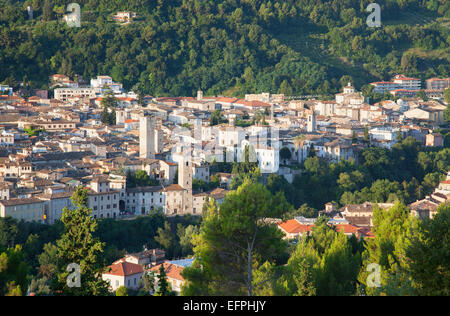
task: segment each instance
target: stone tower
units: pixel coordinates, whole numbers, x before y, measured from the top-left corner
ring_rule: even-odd
[[[188,190],[192,190],[192,178],[193,180],[192,161],[186,157],[182,157],[184,158],[179,162],[178,167],[178,184],[184,189]]]
[[[183,214],[192,213],[193,205],[192,185],[193,177],[193,168],[191,159],[186,157],[182,157],[184,158],[179,162],[178,167],[178,183],[183,189]]]
[[[158,154],[162,153],[164,150],[164,133],[162,129],[159,128],[155,130],[155,143],[154,152]]]
[[[155,123],[153,118],[148,116],[140,116],[140,131],[139,135],[140,139],[140,158],[153,159],[155,158]]]
[[[316,131],[316,115],[314,111],[310,114],[308,114],[307,123],[307,132],[311,133]]]

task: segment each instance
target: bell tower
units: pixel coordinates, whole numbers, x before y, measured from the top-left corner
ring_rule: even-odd
[[[178,168],[178,183],[183,189],[182,196],[183,194],[183,214],[192,214],[193,210],[193,200],[192,187],[193,175],[192,160],[184,156],[179,163]]]

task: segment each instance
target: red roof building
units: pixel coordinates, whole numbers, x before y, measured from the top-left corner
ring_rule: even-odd
[[[110,284],[110,290],[115,291],[120,287],[124,286],[129,289],[137,290],[141,287],[140,281],[144,272],[144,268],[140,265],[124,261],[117,261],[108,267],[106,271],[102,275],[102,279],[106,281]]]

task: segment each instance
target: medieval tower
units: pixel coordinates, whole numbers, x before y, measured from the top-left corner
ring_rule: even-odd
[[[155,123],[153,118],[148,116],[141,116],[140,119],[140,131],[139,135],[140,141],[140,158],[153,159],[155,158]]]
[[[178,183],[183,189],[183,214],[192,213],[193,203],[192,180],[193,182],[193,171],[192,160],[188,157],[183,157],[179,163],[178,168]]]

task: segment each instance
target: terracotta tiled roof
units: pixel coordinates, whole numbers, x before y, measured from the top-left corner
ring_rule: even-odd
[[[250,101],[240,100],[236,102],[234,102],[234,103],[254,108],[265,107],[267,108],[271,106],[270,104],[259,101]]]
[[[341,232],[345,234],[357,234],[361,228],[354,226],[350,224],[337,224],[339,225],[335,225],[336,229],[336,231]]]
[[[300,224],[297,220],[293,219],[279,224],[279,227],[284,231],[289,234],[296,234],[300,233],[303,234],[307,232],[311,231],[314,226],[315,225],[310,225]]]
[[[409,207],[413,210],[417,211],[418,210],[429,210],[433,211],[437,209],[439,205],[436,203],[427,199],[423,199],[415,202],[409,205]]]
[[[375,238],[375,236],[371,229],[372,228],[366,227],[362,227],[364,228],[360,228],[359,233],[360,236],[366,238]]]
[[[427,80],[425,81],[450,81],[450,78],[431,78]]]
[[[183,267],[166,262],[163,264],[165,272],[168,278],[177,280],[184,281],[184,279],[181,274],[183,270]],[[153,267],[150,271],[158,273],[161,265],[158,265]]]
[[[183,188],[178,184],[173,184],[169,186],[168,186],[163,189],[163,191],[167,192],[168,191],[183,191]]]
[[[103,273],[106,274],[120,276],[127,276],[142,273],[145,271],[141,265],[135,264],[128,262],[119,262],[119,263],[109,266],[107,272]]]
[[[215,99],[217,100],[215,101],[220,102],[233,103],[238,101],[240,100],[236,98],[220,97],[219,97]]]

